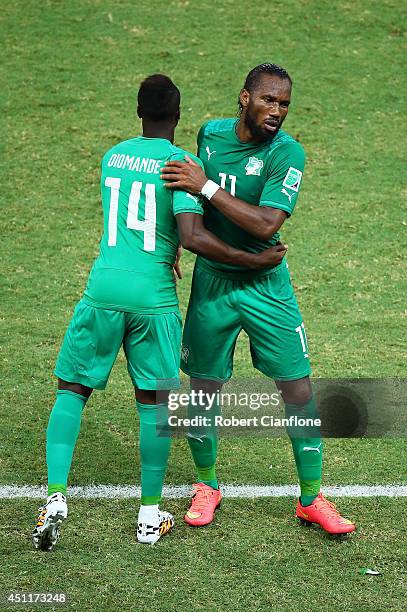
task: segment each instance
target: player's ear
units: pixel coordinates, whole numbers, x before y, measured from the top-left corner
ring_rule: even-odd
[[[180,108],[178,108],[178,110],[175,116],[176,125],[177,125],[180,119],[181,113]]]
[[[140,118],[142,118],[142,115],[140,113],[140,108],[138,105],[137,110],[137,116]]]
[[[242,89],[239,96],[240,103],[244,110],[248,105],[249,104],[250,94],[246,89]]]

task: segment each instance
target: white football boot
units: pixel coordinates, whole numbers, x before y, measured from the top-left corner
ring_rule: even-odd
[[[159,540],[161,536],[169,532],[174,525],[174,517],[168,512],[159,510],[158,506],[143,506],[142,504],[139,511],[137,529],[137,539],[139,543],[154,544]]]
[[[67,518],[68,511],[67,507],[66,498],[62,493],[58,492],[49,496],[44,506],[39,508],[40,513],[38,517],[37,524],[32,535],[32,540],[35,548],[46,551],[52,551],[59,538],[60,532],[60,526],[63,520]]]

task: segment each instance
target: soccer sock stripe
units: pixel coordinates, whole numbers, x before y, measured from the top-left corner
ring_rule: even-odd
[[[82,412],[86,403],[87,398],[79,394],[69,391],[63,390],[58,390],[56,400],[49,419],[46,435],[46,457],[48,472],[48,496],[58,491],[66,495],[67,482],[72,460],[73,453],[80,428]]]
[[[160,504],[163,486],[171,444],[171,438],[169,433],[163,435],[163,429],[168,425],[168,404],[147,405],[137,401],[136,404],[140,419],[140,440],[139,444],[140,452],[141,474],[141,504],[146,505]]]
[[[196,466],[197,482],[201,482],[217,490],[219,487],[218,481],[216,475],[216,466],[214,463],[212,466],[206,467],[200,467]]]
[[[57,483],[53,484],[49,484],[48,487],[47,495],[49,496],[54,494],[55,493],[60,492],[64,494],[66,496],[67,487],[66,483]]]
[[[290,437],[297,469],[301,491],[301,501],[302,505],[308,505],[312,503],[320,491],[322,475],[323,444],[318,427],[303,427],[287,427],[287,432]],[[314,396],[305,404],[300,405],[294,404],[286,404],[286,417],[295,416],[305,419],[310,418],[314,419],[318,418],[318,413]]]
[[[320,491],[321,485],[321,478],[314,480],[304,480],[300,479],[301,501],[301,505],[304,506],[310,505],[315,499]]]

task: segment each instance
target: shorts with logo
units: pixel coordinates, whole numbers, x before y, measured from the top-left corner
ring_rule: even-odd
[[[293,380],[307,376],[311,371],[305,329],[291,283],[287,264],[285,260],[269,274],[252,279],[236,280],[215,275],[199,265],[195,267],[190,299],[184,329],[181,353],[181,369],[192,377],[216,380],[225,382],[232,377],[234,349],[239,334],[243,329],[249,337],[252,362],[254,367],[271,378],[283,380]]]
[[[100,390],[105,388],[112,368],[121,346],[125,352],[129,374],[134,385],[143,390],[167,390],[180,387],[179,370],[179,362],[182,321],[178,311],[164,314],[139,314],[93,307],[81,300],[77,305],[63,341],[54,372],[56,376],[68,382],[77,383]]]

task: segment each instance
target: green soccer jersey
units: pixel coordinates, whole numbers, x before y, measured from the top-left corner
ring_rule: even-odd
[[[219,184],[232,195],[256,206],[267,206],[284,210],[288,216],[292,214],[299,192],[305,161],[305,156],[302,145],[280,129],[272,141],[260,144],[246,143],[241,142],[236,133],[237,119],[210,120],[204,124],[198,133],[198,156],[202,160],[207,177]],[[205,207],[204,217],[206,228],[233,247],[255,253],[274,245],[279,239],[278,232],[268,241],[263,241],[254,237],[230,221],[209,202]],[[244,268],[215,262],[199,256],[197,264],[223,276],[235,277],[268,274],[267,270],[254,273]]]
[[[100,245],[100,253],[92,268],[84,295],[85,302],[95,307],[139,313],[164,313],[177,311],[178,307],[173,268],[179,241],[175,215],[181,213],[192,213],[203,214],[202,205],[198,198],[182,191],[171,191],[165,188],[160,176],[160,169],[168,160],[183,160],[186,152],[165,139],[139,137],[119,143],[106,153],[101,163],[101,192],[104,220],[104,230]],[[197,157],[191,156],[201,164]]]

